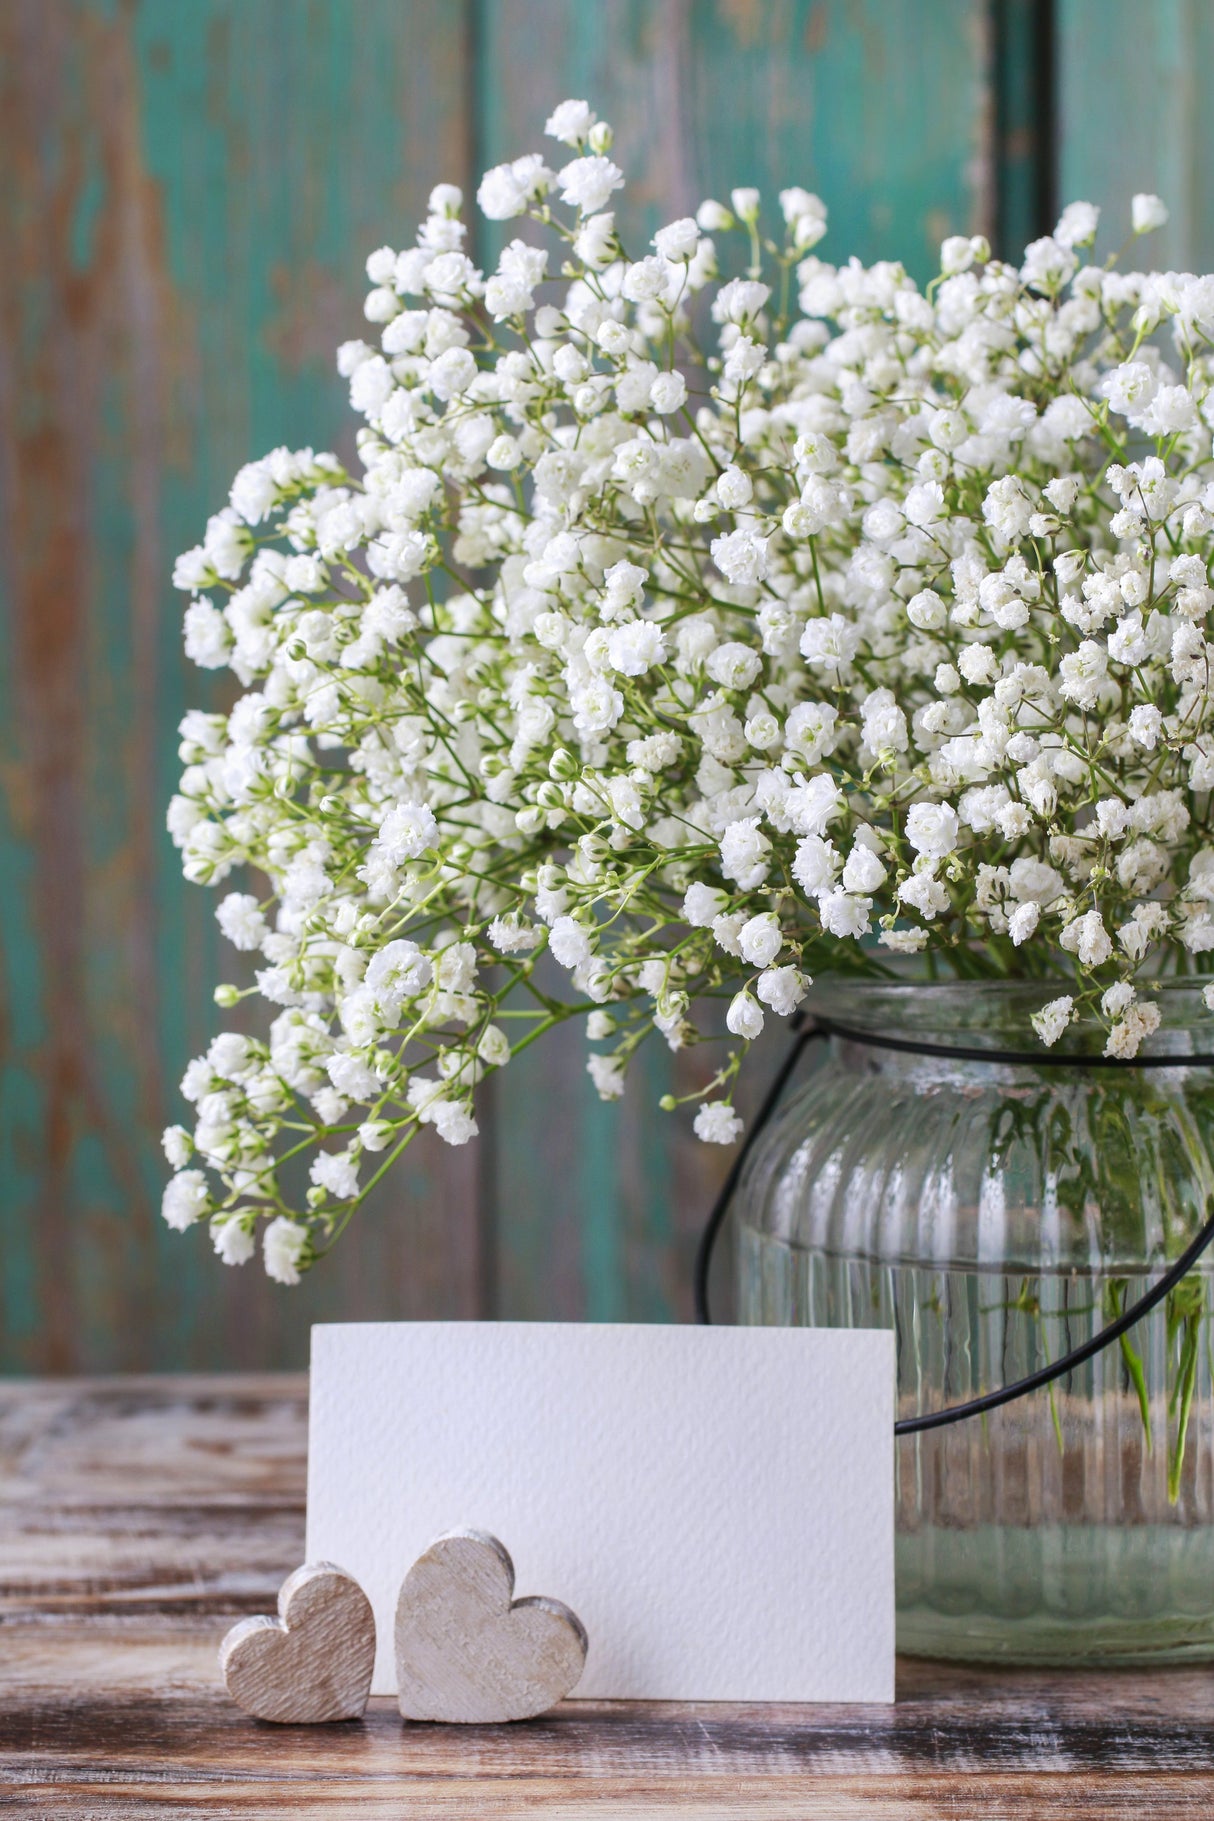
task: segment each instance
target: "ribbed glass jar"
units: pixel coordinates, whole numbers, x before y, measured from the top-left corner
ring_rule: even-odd
[[[1195,987],[1161,985],[1165,1024],[1142,1053],[1176,1055],[1175,1067],[1080,1070],[912,1055],[840,1038],[758,1141],[737,1195],[740,1319],[753,1323],[895,1328],[900,1415],[925,1412],[1000,1386],[1061,1355],[1115,1317],[1191,1239],[1214,1204],[1214,1069],[1185,1065],[1185,1053],[1214,1049],[1214,1021]],[[1210,1259],[1125,1339],[1054,1385],[979,1418],[896,1443],[898,1648],[911,1654],[1031,1662],[1214,1659],[1214,1259]],[[810,1007],[871,1036],[1027,1052],[1034,1047],[1029,1014],[1055,993],[1019,983],[851,984],[816,990]]]

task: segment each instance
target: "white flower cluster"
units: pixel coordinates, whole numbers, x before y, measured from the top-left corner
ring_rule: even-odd
[[[460,191],[440,185],[413,246],[370,256],[367,335],[337,352],[360,428],[358,476],[327,455],[281,449],[243,469],[201,544],[177,561],[190,657],[234,672],[244,692],[230,714],[188,713],[169,825],[189,879],[214,886],[247,867],[265,884],[223,896],[217,918],[235,948],[259,954],[258,991],[276,1010],[265,1041],[226,1033],[186,1073],[196,1123],[168,1132],[170,1225],[207,1221],[222,1258],[243,1261],[263,1220],[266,1268],[292,1283],[424,1124],[455,1145],[475,1135],[475,1084],[560,1019],[585,1016],[598,1092],[617,1097],[636,1046],[656,1032],[674,1049],[700,1039],[695,1010],[722,996],[735,1039],[694,1119],[703,1140],[734,1140],[733,1082],[747,1044],[797,1007],[819,966],[877,973],[929,947],[945,971],[1060,981],[1037,1029],[1048,1044],[1079,1018],[1104,1025],[1109,1053],[1129,1058],[1159,1020],[1146,983],[1168,966],[1201,972],[1214,945],[1214,712],[1211,705],[1214,276],[1125,274],[1087,259],[1098,211],[1076,202],[1018,268],[992,260],[983,240],[952,236],[926,293],[896,263],[828,265],[812,251],[826,229],[823,204],[801,188],[782,191],[776,237],[750,189],[662,228],[639,259],[623,253],[610,204],[623,181],[605,124],[571,100],[547,124],[569,159],[525,155],[483,177],[482,213],[520,225],[488,276],[467,257]],[[310,1187],[291,1205],[278,1172],[297,1155],[310,1163]],[[745,269],[722,279],[717,236],[735,236]],[[1137,197],[1135,232],[1165,219],[1157,198]]]

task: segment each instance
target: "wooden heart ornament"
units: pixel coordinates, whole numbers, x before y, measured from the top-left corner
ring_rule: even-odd
[[[245,1619],[229,1630],[220,1648],[220,1667],[229,1693],[246,1712],[259,1719],[283,1723],[310,1724],[358,1718],[366,1708],[375,1658],[375,1624],[371,1605],[358,1583],[345,1571],[327,1562],[305,1564],[285,1580],[278,1595],[278,1620],[264,1615]]]
[[[441,1537],[414,1563],[401,1588],[395,1618],[395,1654],[401,1715],[410,1720],[467,1723],[494,1723],[529,1718],[542,1713],[571,1691],[584,1669],[588,1639],[578,1617],[559,1601],[534,1596],[513,1602],[514,1568],[507,1550],[493,1537],[474,1530],[457,1530]]]

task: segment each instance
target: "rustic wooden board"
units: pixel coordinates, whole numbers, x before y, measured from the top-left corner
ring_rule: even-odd
[[[757,184],[774,212],[778,190],[794,182],[818,191],[829,204],[831,225],[821,256],[900,257],[922,278],[931,274],[943,234],[993,228],[990,7],[976,0],[616,0],[581,6],[563,0],[501,0],[482,10],[477,100],[478,145],[485,164],[540,145],[549,94],[584,96],[616,129],[616,154],[630,181],[615,203],[624,243],[638,256],[655,228],[740,183]],[[584,1033],[569,1026],[519,1059],[495,1086],[491,1222],[499,1260],[497,1312],[518,1318],[667,1319],[691,1314],[691,1260],[697,1233],[731,1157],[692,1138],[689,1115],[664,1115],[656,1104],[665,1092],[687,1093],[713,1073],[707,1054],[672,1059],[656,1035],[641,1055],[624,1102],[602,1106],[586,1075]],[[773,1029],[756,1073],[777,1067],[782,1033]],[[483,254],[513,231],[509,223],[483,237]]]
[[[566,0],[359,0],[355,30],[349,0],[6,0],[0,22],[0,854],[0,1369],[304,1362],[310,1318],[479,1314],[657,1319],[687,1314],[693,1234],[727,1159],[689,1139],[687,1122],[655,1110],[661,1092],[687,1089],[702,1064],[651,1046],[624,1107],[598,1106],[575,1029],[527,1054],[485,1099],[486,1144],[457,1153],[424,1141],[326,1266],[294,1293],[213,1264],[200,1237],[184,1241],[160,1227],[158,1127],[181,1110],[174,1083],[218,1021],[209,994],[234,967],[212,929],[210,895],[184,885],[162,827],[180,712],[209,686],[182,658],[168,571],[245,458],[280,440],[349,443],[350,425],[331,348],[360,325],[361,255],[380,240],[404,238],[437,176],[470,182],[486,162],[538,142],[547,106],[565,93],[586,94],[614,123],[632,181],[619,213],[631,241],[735,180],[815,185],[832,207],[825,253],[898,254],[922,274],[941,232],[1002,224],[1005,252],[1048,224],[1050,31],[1058,112],[1056,193],[1091,196],[1121,221],[1136,187],[1166,194],[1174,220],[1146,249],[1159,263],[1194,264],[1214,254],[1214,198],[1202,181],[1214,150],[1199,75],[1214,59],[1214,13],[1190,0],[1156,0],[1148,19],[1126,0]]]
[[[470,1314],[478,1307],[476,1156],[428,1143],[360,1221],[360,1236],[296,1293],[269,1285],[258,1265],[230,1272],[210,1259],[203,1234],[181,1241],[159,1221],[160,1126],[187,1111],[176,1090],[185,1063],[221,1025],[211,989],[234,970],[212,922],[213,895],[185,884],[163,826],[182,711],[223,689],[184,661],[170,563],[222,504],[236,466],[279,442],[352,448],[353,425],[332,358],[338,340],[361,331],[365,253],[412,230],[436,177],[468,178],[466,9],[442,0],[296,0],[6,0],[0,14],[0,840],[0,1366],[12,1370],[234,1363],[305,1364],[308,1320],[328,1315]]]
[[[1155,0],[1146,11],[1129,0],[1058,0],[1058,82],[1059,192],[1063,201],[1082,196],[1106,209],[1110,250],[1129,234],[1129,201],[1134,191],[1153,191],[1165,198],[1172,220],[1141,243],[1137,258],[1162,269],[1207,270],[1214,253],[1214,191],[1208,179],[1214,152],[1214,129],[1207,100],[1208,72],[1214,59],[1214,10],[1202,0]]]
[[[491,1314],[656,1319],[687,1313],[693,1235],[727,1158],[692,1141],[688,1123],[655,1109],[671,1082],[684,1092],[701,1066],[652,1045],[625,1107],[598,1107],[575,1030],[522,1058],[483,1107],[488,1143],[457,1152],[424,1140],[325,1266],[294,1292],[213,1263],[201,1234],[182,1241],[159,1223],[159,1127],[184,1111],[175,1088],[185,1062],[219,1025],[211,989],[237,969],[212,926],[212,895],[184,884],[163,827],[182,709],[223,690],[183,661],[170,563],[222,501],[236,465],[280,441],[350,447],[352,424],[331,362],[334,344],[361,329],[362,256],[380,241],[406,239],[436,178],[470,183],[487,162],[539,142],[545,112],[566,93],[585,94],[617,125],[619,153],[633,177],[620,217],[631,240],[735,181],[815,185],[831,203],[827,256],[897,254],[923,274],[941,233],[992,224],[992,21],[1024,0],[493,0],[5,0],[0,11],[0,813],[0,1370],[303,1364],[311,1318]],[[1021,177],[1037,154],[1020,134]]]
[[[1057,21],[1055,0],[1002,0],[992,9],[991,47],[994,129],[992,184],[994,192],[994,248],[999,256],[1016,261],[1030,241],[1053,228],[1058,216],[1056,136]]]
[[[1023,1821],[1198,1821],[1214,1809],[1214,1680],[1206,1670],[1089,1674],[1003,1672],[903,1661],[893,1708],[567,1703],[540,1720],[502,1728],[403,1725],[391,1699],[373,1699],[363,1722],[312,1729],[252,1723],[222,1692],[214,1653],[233,1612],[271,1609],[280,1580],[302,1557],[306,1403],[303,1380],[269,1377],[0,1384],[0,1812],[112,1818],[196,1814],[224,1817],[367,1815],[372,1818],[538,1816],[584,1821],[614,1806],[622,1816],[689,1815],[700,1821],[849,1821],[853,1817]]]

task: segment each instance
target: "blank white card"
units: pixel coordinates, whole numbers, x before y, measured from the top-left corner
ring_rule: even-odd
[[[886,1331],[488,1323],[318,1325],[312,1330],[307,1556],[337,1563],[356,1577],[373,1603],[379,1640],[373,1692],[395,1693],[391,1637],[396,1598],[406,1570],[438,1535],[461,1526],[486,1530],[504,1542],[516,1565],[516,1597],[542,1593],[574,1608],[591,1641],[577,1697],[754,1701],[891,1701],[894,1675],[893,1335]]]

